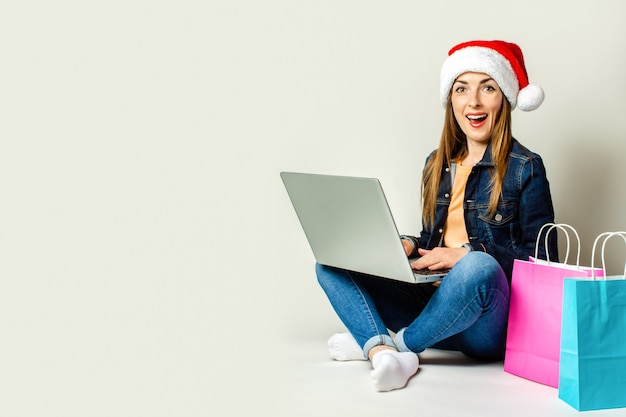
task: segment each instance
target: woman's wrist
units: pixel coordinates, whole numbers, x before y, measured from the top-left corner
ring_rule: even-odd
[[[400,238],[410,243],[412,249],[410,253],[409,252],[407,256],[410,258],[418,257],[419,253],[418,251],[419,247],[419,241],[414,236],[406,235],[401,235]]]

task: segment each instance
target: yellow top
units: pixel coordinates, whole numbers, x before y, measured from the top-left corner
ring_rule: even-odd
[[[453,186],[444,235],[444,246],[454,248],[460,247],[464,244],[469,242],[464,219],[464,215],[463,204],[466,186],[468,177],[471,172],[472,168],[463,166],[457,162]]]

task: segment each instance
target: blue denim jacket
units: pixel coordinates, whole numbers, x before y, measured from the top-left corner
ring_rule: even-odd
[[[514,259],[528,260],[528,256],[534,256],[537,237],[540,229],[544,224],[554,222],[554,211],[548,182],[544,165],[540,156],[530,151],[514,140],[500,200],[495,215],[486,215],[490,197],[489,191],[490,169],[495,166],[491,160],[491,148],[487,149],[482,160],[474,167],[467,181],[463,207],[466,227],[470,245],[477,251],[485,251],[493,256],[500,264],[510,281]],[[430,228],[423,227],[419,240],[419,247],[430,249],[443,245],[443,234],[450,200],[452,185],[452,174],[447,166],[443,168],[438,192],[434,225]],[[558,260],[556,232],[550,235],[548,247],[551,260]],[[545,259],[545,250],[542,238],[539,248],[539,257]]]

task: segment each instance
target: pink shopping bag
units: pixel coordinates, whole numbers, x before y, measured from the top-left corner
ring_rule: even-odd
[[[537,382],[558,388],[563,285],[564,278],[588,277],[592,276],[592,268],[579,266],[580,250],[580,240],[575,230],[570,225],[549,223],[543,226],[538,235],[535,257],[527,261],[515,259],[512,273],[510,306],[504,368],[506,372]],[[548,253],[547,261],[537,259],[537,251],[541,234],[545,227],[549,227],[545,236],[546,254],[549,233],[556,228],[565,232],[567,237],[567,250],[564,263],[550,262]],[[569,234],[567,229],[572,230],[578,240],[578,254],[576,265],[568,265],[567,260],[569,253]],[[602,268],[596,268],[596,276],[602,275]]]

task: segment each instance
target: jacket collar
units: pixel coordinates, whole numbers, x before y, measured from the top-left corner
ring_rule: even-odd
[[[492,148],[491,142],[489,142],[482,159],[475,165],[477,166],[492,167],[494,166],[492,159],[491,147]]]

